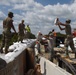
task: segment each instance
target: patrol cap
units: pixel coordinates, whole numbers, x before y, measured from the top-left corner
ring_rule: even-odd
[[[8,12],[8,16],[13,16],[13,12]]]
[[[21,21],[24,22],[24,20]]]
[[[67,18],[66,23],[70,23],[71,21],[72,20],[68,19]]]

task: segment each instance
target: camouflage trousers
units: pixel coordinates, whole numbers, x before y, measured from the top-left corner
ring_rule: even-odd
[[[71,35],[67,35],[67,39],[66,37],[64,44],[65,44],[66,51],[65,49],[66,53],[67,56],[68,54],[68,46],[70,46],[70,47],[74,53],[75,51],[74,42],[73,41],[73,37]]]
[[[18,34],[18,41],[21,41],[22,42],[24,38],[24,33],[20,34],[19,32]]]
[[[5,53],[9,52],[8,51],[9,45],[10,45],[11,37],[11,32],[3,32],[2,37],[1,49],[2,51],[4,46],[5,48]]]
[[[27,39],[31,39],[30,38],[31,33],[30,32],[26,32],[25,38]]]

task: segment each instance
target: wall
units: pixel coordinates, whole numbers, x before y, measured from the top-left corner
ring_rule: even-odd
[[[73,75],[69,73],[56,65],[45,58],[43,57],[41,57],[40,61],[41,69],[41,73],[44,75]]]
[[[33,48],[35,42],[35,40],[29,40],[29,41],[27,41],[27,45],[25,45],[25,43],[21,44],[21,43],[15,43],[12,48],[15,47],[16,49],[15,50],[14,52],[7,53],[6,55],[3,55],[3,56],[6,62],[7,62],[7,64],[6,67],[0,70],[0,75],[25,75],[26,72],[26,68],[27,66],[26,66],[26,61],[28,61],[26,60],[26,48],[30,47]],[[19,47],[21,47],[19,48]],[[32,45],[33,44],[33,45]],[[17,47],[17,48],[16,48]]]

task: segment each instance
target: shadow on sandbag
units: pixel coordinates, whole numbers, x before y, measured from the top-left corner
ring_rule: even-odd
[[[1,58],[0,59],[0,70],[6,67],[7,64],[6,61]]]

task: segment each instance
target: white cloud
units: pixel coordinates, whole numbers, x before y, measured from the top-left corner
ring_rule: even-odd
[[[71,28],[76,27],[75,25],[76,23],[76,15],[75,17],[76,13],[76,8],[75,10],[76,4],[76,0],[70,4],[64,4],[62,5],[58,3],[59,4],[53,5],[48,5],[44,6],[41,4],[34,1],[36,0],[2,0],[0,3],[0,5],[6,5],[6,6],[7,7],[7,5],[9,6],[11,6],[11,8],[7,8],[9,10],[14,11],[15,11],[14,20],[14,24],[16,24],[15,28],[16,26],[16,30],[18,27],[17,27],[20,21],[23,19],[25,20],[25,24],[30,24],[30,25],[32,32],[36,34],[38,31],[42,31],[42,33],[47,33],[54,28],[56,31],[60,31],[58,27],[54,25],[54,19],[57,17],[59,17],[61,21],[61,19],[65,19],[65,20],[69,18],[70,19],[72,19],[72,23],[70,24],[74,24],[71,26],[73,27]],[[2,16],[4,19],[5,15],[3,14],[2,13],[0,10],[0,14],[4,16]]]
[[[6,16],[1,10],[0,13],[0,20],[4,20],[2,19],[6,17]]]

